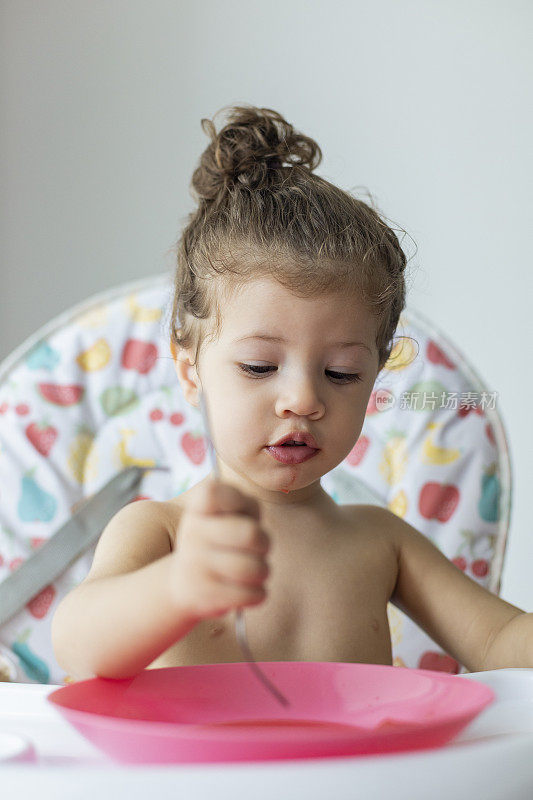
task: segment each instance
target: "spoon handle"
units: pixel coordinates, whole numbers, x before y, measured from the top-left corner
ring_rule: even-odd
[[[265,686],[276,698],[280,704],[286,707],[290,705],[287,699],[273,684],[259,667],[256,662],[250,649],[248,644],[244,617],[242,608],[235,609],[235,621],[236,637],[247,662],[252,670]],[[200,394],[200,405],[203,418],[207,441],[214,474],[217,479],[220,479],[220,472],[216,452],[213,445],[206,401],[202,391]]]

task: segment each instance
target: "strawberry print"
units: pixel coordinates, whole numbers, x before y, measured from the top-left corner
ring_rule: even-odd
[[[367,436],[363,435],[364,436],[360,436],[356,443],[350,452],[346,457],[346,461],[352,466],[356,466],[360,464],[368,448],[370,441]]]
[[[181,439],[181,445],[183,450],[189,458],[192,463],[198,465],[204,461],[206,453],[206,441],[204,436],[189,432],[186,432]]]
[[[44,456],[48,456],[53,445],[57,437],[58,433],[56,428],[45,423],[39,425],[35,422],[28,425],[25,432],[28,439],[40,454]]]
[[[418,668],[428,670],[445,672],[453,674],[458,674],[461,665],[449,655],[432,651],[427,651],[422,654],[418,664]]]

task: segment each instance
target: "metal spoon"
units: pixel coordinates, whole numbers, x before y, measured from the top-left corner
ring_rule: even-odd
[[[248,644],[247,640],[244,616],[242,608],[237,608],[235,621],[236,637],[247,662],[255,674],[282,705],[286,707],[290,705],[286,697],[279,691],[262,671],[255,661]],[[217,479],[220,479],[220,473],[216,453],[212,440],[206,401],[203,392],[200,392],[200,406],[203,418],[207,441],[211,459],[214,474]]]

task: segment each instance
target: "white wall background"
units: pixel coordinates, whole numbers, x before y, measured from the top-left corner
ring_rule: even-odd
[[[467,355],[491,391],[495,391],[511,445],[514,473],[513,516],[501,595],[510,602],[533,612],[533,524],[530,509],[532,475],[531,395],[532,207],[531,198],[533,113],[531,100],[533,4],[528,0],[372,0],[267,0],[1,0],[0,41],[1,129],[0,359],[55,314],[105,288],[172,268],[169,251],[193,202],[187,190],[194,164],[207,143],[199,122],[226,104],[244,102],[274,108],[321,145],[325,158],[317,172],[344,188],[368,187],[387,216],[407,230],[419,248],[410,265],[409,303],[434,320]],[[406,239],[411,256],[416,248]]]

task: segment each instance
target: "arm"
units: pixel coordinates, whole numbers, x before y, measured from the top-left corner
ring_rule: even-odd
[[[90,572],[81,584],[64,597],[56,610],[52,622],[52,642],[58,663],[70,674],[79,679],[96,677],[123,678],[137,674],[173,643],[185,635],[197,622],[181,607],[172,591],[172,554],[169,533],[170,520],[163,512],[164,505],[151,501],[137,501],[122,508],[108,524],[98,542]]]
[[[533,667],[533,616],[499,598],[468,577],[423,535],[403,520],[385,509],[376,509],[382,514],[380,525],[386,525],[391,531],[398,558],[398,576],[391,602],[410,617],[438,644],[471,672],[510,667]]]

